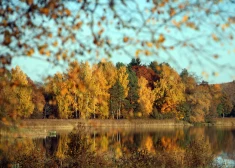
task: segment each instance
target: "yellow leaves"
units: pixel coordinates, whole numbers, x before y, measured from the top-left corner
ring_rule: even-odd
[[[135,57],[138,58],[140,54],[142,51],[143,50],[137,49],[135,53]]]
[[[153,54],[149,51],[149,50],[145,50],[144,52],[146,56],[149,56]]]
[[[119,82],[120,82],[124,89],[124,94],[125,98],[127,97],[129,88],[128,87],[129,82],[128,77],[128,76],[127,72],[126,67],[123,66],[119,68],[117,73]]]
[[[146,42],[145,44],[149,47],[151,48],[153,45],[153,43],[151,42]]]
[[[165,38],[163,34],[160,34],[158,39],[158,43],[163,43],[165,40]]]
[[[219,38],[214,34],[210,35],[212,36],[213,40],[217,42],[218,40],[219,42]]]
[[[225,23],[227,24],[222,24],[221,27],[223,31],[227,29],[230,25],[229,23]]]
[[[45,55],[49,57],[51,54],[49,50],[45,52]]]
[[[54,41],[52,45],[55,47],[59,46],[58,45],[58,42],[56,40],[55,43]]]
[[[144,77],[140,77],[138,80],[138,84],[139,88],[138,91],[139,97],[138,101],[140,105],[141,110],[144,114],[145,116],[148,115],[152,112],[153,107],[153,103],[155,99],[155,95],[154,92],[152,92],[151,88],[148,88],[147,86],[148,82]]]
[[[177,112],[176,107],[178,104],[185,100],[184,93],[184,85],[181,80],[180,77],[177,72],[172,69],[172,68],[168,66],[163,64],[161,67],[161,75],[160,73],[161,79],[155,83],[155,87],[154,92],[156,96],[156,101],[157,105],[161,110],[162,113],[173,112]]]

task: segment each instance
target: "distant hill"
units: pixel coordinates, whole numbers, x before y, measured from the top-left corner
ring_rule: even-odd
[[[222,91],[226,93],[230,98],[234,106],[235,104],[235,81],[231,82],[225,83],[220,84]]]

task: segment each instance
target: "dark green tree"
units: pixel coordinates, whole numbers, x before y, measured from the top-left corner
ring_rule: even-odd
[[[110,95],[110,109],[111,115],[114,119],[115,115],[117,120],[118,119],[121,117],[121,112],[124,106],[125,99],[123,98],[125,97],[124,94],[124,89],[120,82],[117,80],[113,87],[111,87],[109,91]]]
[[[140,66],[141,65],[141,61],[140,58],[132,58],[131,62],[128,64],[128,67],[136,66]]]
[[[130,68],[128,68],[128,72],[127,70],[129,83],[128,85],[129,89],[127,98],[126,99],[126,103],[125,107],[129,114],[130,115],[134,115],[135,112],[138,112],[139,106],[138,101],[139,97],[138,92],[138,77],[137,77],[135,72]]]

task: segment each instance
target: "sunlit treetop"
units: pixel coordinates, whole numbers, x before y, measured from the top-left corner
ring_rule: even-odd
[[[181,62],[174,58],[175,53],[180,54],[182,58],[187,59],[190,65],[194,63],[205,64],[200,60],[204,59],[214,65],[217,59],[222,56],[213,49],[232,44],[235,19],[234,9],[235,3],[233,0],[168,0],[142,0],[138,1],[134,0],[1,0],[0,3],[0,65],[3,71],[5,66],[10,64],[13,57],[31,57],[44,60],[55,64],[59,64],[63,62],[70,62],[76,59],[84,58],[87,60],[94,60],[102,58],[108,58],[118,53],[118,55],[127,55],[131,57],[154,56],[167,57],[177,65]]]

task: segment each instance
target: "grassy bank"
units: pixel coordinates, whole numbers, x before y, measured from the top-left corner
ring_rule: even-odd
[[[41,128],[48,128],[46,127],[54,128],[67,129],[71,129],[75,127],[92,127],[96,128],[101,127],[106,127],[117,128],[124,127],[137,128],[135,127],[142,128],[154,128],[164,126],[174,126],[185,126],[190,124],[181,121],[171,120],[162,120],[142,119],[125,120],[127,119],[120,120],[116,120],[106,119],[105,120],[97,119],[84,120],[80,119],[33,119],[28,119],[26,120],[22,120],[19,124],[20,127]]]
[[[233,127],[234,126],[235,128],[235,118],[217,118],[212,120],[212,125],[217,126],[229,126]]]
[[[20,121],[17,125],[21,128],[26,128],[45,129],[43,128],[59,129],[63,130],[64,129],[70,129],[82,127],[103,128],[148,128],[169,127],[178,127],[191,126],[194,124],[190,124],[186,122],[174,120],[174,119],[161,120],[147,119],[134,119],[130,120],[124,119],[119,120],[105,119],[91,119],[87,120],[77,119],[27,119]],[[213,119],[209,125],[215,126],[235,126],[235,118],[215,118],[217,119]],[[207,123],[200,123],[203,125],[208,125]]]

